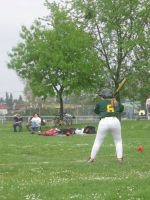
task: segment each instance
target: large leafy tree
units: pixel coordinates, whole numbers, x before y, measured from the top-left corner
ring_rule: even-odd
[[[148,0],[83,0],[67,0],[66,8],[74,20],[80,25],[85,26],[85,30],[92,34],[96,41],[95,49],[98,51],[99,57],[104,63],[103,68],[105,72],[104,76],[106,81],[106,86],[117,88],[120,81],[125,77],[127,77],[129,82],[128,86],[128,90],[127,94],[131,97],[135,97],[133,96],[140,93],[145,95],[146,93],[150,92],[147,86],[149,85],[147,77],[150,77],[150,69],[149,60],[150,56],[149,52],[150,42],[150,31],[149,27],[150,17],[150,6]],[[141,98],[139,94],[136,98]],[[136,85],[140,87],[134,87],[136,83]],[[135,93],[128,91],[133,91],[134,89]]]
[[[32,89],[33,93],[38,96],[44,96],[45,98],[49,95],[56,95],[60,102],[60,111],[61,117],[63,112],[63,95],[66,95],[74,93],[80,94],[83,91],[88,91],[92,90],[96,83],[96,77],[99,72],[101,62],[98,61],[98,56],[95,50],[94,46],[95,46],[93,38],[89,33],[86,33],[82,27],[79,28],[67,15],[66,11],[60,9],[58,5],[46,2],[48,8],[50,12],[50,16],[45,17],[34,22],[31,28],[29,29],[23,26],[20,36],[21,36],[22,42],[17,45],[9,54],[10,60],[8,64],[8,67],[16,70],[17,74],[23,78],[28,80]]]

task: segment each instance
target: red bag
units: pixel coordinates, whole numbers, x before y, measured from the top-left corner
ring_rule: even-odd
[[[43,132],[42,133],[41,135],[48,136],[52,136],[58,134],[57,130],[55,129],[51,129]]]

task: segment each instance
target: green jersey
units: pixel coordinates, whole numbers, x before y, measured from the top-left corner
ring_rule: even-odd
[[[117,116],[115,117],[119,116],[119,115],[122,111],[123,113],[124,107],[121,103],[117,102],[117,105],[113,107],[111,104],[111,99],[103,99],[99,101],[96,105],[94,111],[96,114],[100,115],[100,118],[108,117]]]

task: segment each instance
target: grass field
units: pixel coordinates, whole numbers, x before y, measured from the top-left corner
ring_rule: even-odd
[[[89,156],[95,136],[96,135],[76,136],[47,136],[31,135],[26,131],[22,133],[13,133],[11,125],[0,125],[0,200],[119,200],[150,200],[150,121],[143,120],[139,121],[122,121],[122,132],[124,151],[124,163],[122,164],[116,162],[114,145],[111,134],[107,136],[98,155],[95,163],[90,164],[85,161]],[[138,145],[144,145],[144,151],[139,153],[136,149]],[[88,124],[76,125],[76,127],[84,127]]]

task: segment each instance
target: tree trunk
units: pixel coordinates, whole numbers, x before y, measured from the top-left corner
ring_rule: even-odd
[[[59,115],[60,113],[60,119],[63,120],[63,116],[64,110],[63,102],[62,93],[59,93],[59,97],[60,107]]]

